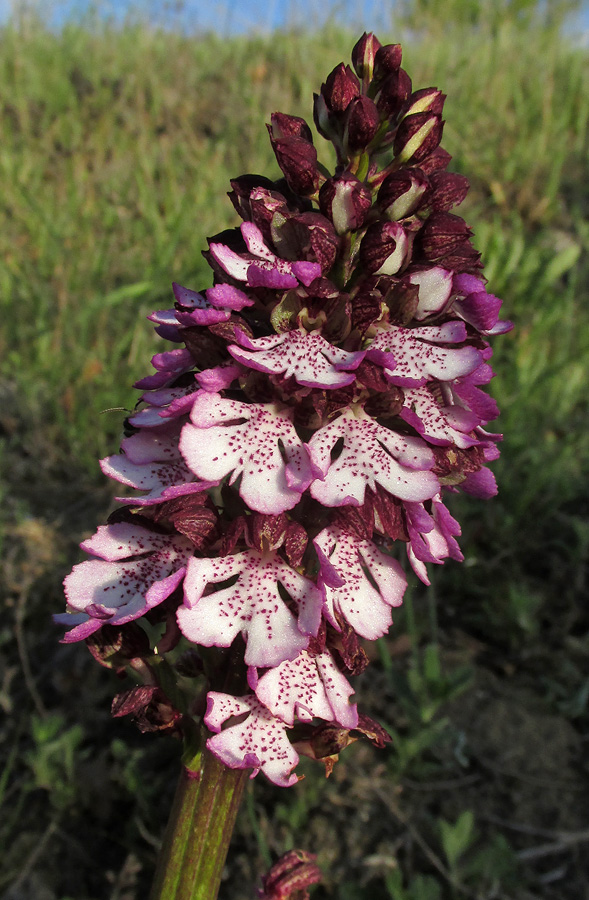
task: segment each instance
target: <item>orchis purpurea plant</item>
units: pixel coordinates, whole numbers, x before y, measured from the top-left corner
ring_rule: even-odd
[[[443,94],[435,88],[415,90],[401,63],[401,49],[365,34],[353,48],[353,68],[342,64],[332,71],[313,102],[316,130],[334,146],[337,163],[333,175],[319,163],[309,124],[300,118],[275,112],[268,129],[283,179],[246,175],[232,180],[230,197],[243,224],[210,239],[205,256],[213,272],[213,286],[198,292],[174,283],[174,306],[150,315],[159,336],[179,346],[153,356],[154,373],[136,382],[142,397],[127,420],[120,452],[102,461],[103,472],[131,490],[119,498],[121,506],[83,547],[94,559],[78,564],[64,582],[69,611],[55,618],[69,628],[64,641],[84,640],[100,663],[132,674],[137,684],[114,699],[113,714],[131,714],[142,731],[172,732],[186,740],[185,767],[153,896],[214,898],[245,773],[263,773],[278,786],[296,785],[299,753],[323,761],[329,774],[342,748],[362,735],[382,746],[389,735],[352,703],[350,678],[364,671],[368,660],[361,643],[385,636],[406,588],[404,560],[427,585],[427,565],[463,559],[457,540],[461,530],[445,502],[455,492],[490,498],[497,490],[487,463],[496,458],[498,436],[484,429],[499,411],[484,387],[492,377],[488,338],[512,327],[498,318],[501,301],[487,291],[469,226],[451,210],[466,197],[467,178],[446,171],[451,156],[441,148]]]

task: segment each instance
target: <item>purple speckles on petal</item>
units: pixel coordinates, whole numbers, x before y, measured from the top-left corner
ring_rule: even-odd
[[[69,607],[77,613],[83,613],[100,623],[123,624],[141,616],[168,597],[183,578],[186,565],[193,552],[193,544],[181,535],[169,535],[152,532],[141,526],[124,523],[101,527],[93,537],[81,545],[84,550],[102,558],[87,561],[75,566],[63,583]],[[65,642],[81,639],[87,635],[75,613],[74,629],[64,637]],[[59,623],[68,624],[63,616]]]
[[[252,340],[242,333],[238,335],[241,346],[232,345],[227,348],[234,358],[246,366],[265,372],[294,378],[300,385],[319,388],[337,388],[346,386],[354,382],[355,375],[341,370],[354,370],[359,366],[364,356],[364,352],[348,352],[335,347],[316,332],[309,333],[303,330],[294,330],[279,334]]]
[[[188,639],[204,646],[229,646],[240,632],[247,642],[245,661],[247,665],[264,667],[276,665],[286,659],[293,659],[307,646],[310,633],[317,631],[323,600],[317,587],[309,580],[290,567],[275,552],[264,556],[256,550],[219,558],[191,559],[184,587],[185,596],[184,605],[178,611],[178,622],[181,630]],[[302,608],[298,622],[283,601],[278,588],[279,583]],[[236,575],[238,579],[233,585],[205,594],[205,590]]]
[[[299,757],[287,737],[285,723],[271,714],[255,696],[236,697],[212,691],[207,695],[208,705],[204,721],[208,728],[216,734],[207,740],[207,747],[230,768],[253,768],[252,778],[261,770],[272,783],[284,787],[293,786],[299,779],[292,771],[299,761]],[[245,713],[250,713],[243,721],[232,724],[230,719],[240,717]],[[226,722],[227,728],[220,730]]]
[[[329,721],[336,721],[344,727],[355,728],[358,722],[358,714],[355,706],[350,705],[349,698],[354,690],[336,666],[330,653],[326,651],[312,658],[305,650],[293,660],[285,661],[265,674],[258,682],[255,689],[257,697],[275,716],[290,725],[294,723],[295,716],[302,721],[311,721],[314,717]]]
[[[474,413],[460,406],[439,406],[426,385],[418,388],[406,389],[404,393],[404,406],[399,415],[430,443],[434,445],[454,445],[461,449],[467,448],[479,444],[477,439],[468,433],[481,424],[479,417]]]
[[[311,486],[311,495],[326,506],[340,506],[352,503],[360,505],[364,502],[365,490],[379,484],[392,495],[404,500],[425,500],[435,495],[439,490],[438,480],[430,471],[434,462],[433,453],[420,438],[405,437],[381,425],[365,414],[346,411],[332,422],[315,432],[309,443],[309,450],[313,467],[318,476]],[[339,456],[333,461],[330,453],[341,438],[344,445]]]
[[[367,358],[385,368],[388,380],[393,384],[401,386],[420,386],[430,380],[450,381],[470,373],[482,363],[481,353],[473,347],[446,348],[435,345],[442,343],[454,343],[462,341],[467,337],[463,323],[451,322],[441,326],[424,326],[413,328],[404,328],[393,326],[379,332],[371,342],[367,350]]]
[[[182,494],[204,491],[216,485],[212,482],[199,482],[181,459],[168,462],[157,462],[138,464],[132,462],[122,453],[105,458],[100,464],[102,471],[109,477],[137,490],[149,492],[143,497],[116,497],[118,501],[127,504],[141,506],[152,505]]]
[[[276,515],[294,507],[311,480],[312,475],[307,452],[286,411],[280,412],[274,404],[247,404],[222,398],[216,394],[202,392],[194,403],[191,415],[191,422],[184,427],[180,440],[180,449],[189,468],[201,479],[217,482],[229,474],[231,484],[241,475],[240,495],[251,510]]]
[[[321,568],[318,582],[324,594],[326,602],[325,613],[332,625],[339,629],[336,612],[362,637],[373,640],[386,634],[392,622],[391,607],[401,604],[406,585],[406,578],[400,565],[396,560],[382,552],[371,541],[362,541],[350,534],[330,526],[322,531],[314,542],[320,553]],[[340,576],[342,584],[334,586],[329,566],[333,567]],[[328,561],[328,567],[323,560]]]

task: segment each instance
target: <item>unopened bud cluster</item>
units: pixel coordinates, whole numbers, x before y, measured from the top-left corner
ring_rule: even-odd
[[[466,197],[468,180],[446,171],[451,156],[441,148],[443,95],[435,88],[414,91],[398,45],[382,46],[373,35],[364,35],[352,52],[352,67],[341,64],[329,75],[314,102],[315,127],[336,149],[337,167],[332,175],[320,164],[308,123],[278,112],[271,117],[270,139],[284,178],[274,181],[253,174],[234,179],[230,196],[243,224],[211,239],[205,256],[213,272],[213,286],[199,292],[174,284],[174,306],[150,315],[159,335],[176,346],[153,357],[154,372],[135,384],[142,396],[127,422],[120,452],[101,461],[104,472],[128,488],[116,513],[82,546],[93,558],[76,566],[64,582],[69,611],[55,618],[70,628],[64,641],[86,640],[93,655],[106,666],[132,672],[139,685],[115,698],[114,715],[132,714],[141,729],[191,736],[204,721],[210,750],[230,767],[262,771],[278,785],[295,784],[298,752],[323,761],[329,772],[345,745],[363,735],[381,747],[389,736],[352,703],[350,678],[368,665],[363,643],[386,635],[406,587],[403,557],[427,585],[427,565],[463,559],[457,541],[461,529],[445,505],[447,495],[461,491],[487,498],[497,491],[487,463],[498,457],[497,436],[484,428],[499,412],[484,388],[492,377],[488,338],[511,327],[498,319],[501,301],[487,292],[469,226],[451,210]]]

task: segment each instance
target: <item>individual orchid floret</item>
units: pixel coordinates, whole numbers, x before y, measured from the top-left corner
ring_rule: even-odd
[[[223,398],[216,394],[202,391],[196,399],[192,408],[191,421],[183,429],[180,440],[180,450],[189,468],[202,480],[219,481],[229,474],[232,485],[241,474],[240,495],[251,510],[276,515],[294,507],[313,478],[307,451],[292,423],[288,410],[281,411],[275,404],[248,404]]]
[[[392,495],[404,500],[422,501],[433,496],[440,490],[438,480],[430,470],[434,463],[433,453],[420,438],[406,437],[381,425],[361,411],[346,410],[339,417],[315,432],[308,445],[312,464],[318,474],[311,486],[311,495],[326,506],[361,505],[364,501],[365,490],[379,484]],[[333,459],[332,451],[340,439],[343,443],[340,455]]]
[[[478,444],[479,440],[470,433],[481,424],[481,419],[472,411],[458,405],[440,406],[426,385],[417,388],[406,389],[404,393],[404,405],[399,414],[401,418],[414,428],[427,442],[436,445],[454,445],[461,450]]]
[[[401,604],[406,585],[406,578],[398,561],[378,549],[371,541],[361,540],[352,535],[330,525],[318,535],[314,542],[320,560],[320,571],[318,582],[324,594],[326,603],[325,614],[329,621],[337,630],[341,630],[340,619],[348,623],[358,635],[369,640],[374,640],[386,634],[392,622],[391,608]]]
[[[247,248],[247,254],[238,254],[226,245],[216,242],[210,243],[210,254],[223,271],[236,280],[247,283],[251,287],[264,287],[276,289],[296,288],[299,284],[309,285],[313,280],[321,275],[321,267],[317,262],[297,261],[293,262],[280,259],[267,247],[260,229],[252,222],[246,222],[241,225],[241,232]]]
[[[346,112],[345,125],[343,140],[344,149],[353,156],[366,149],[378,132],[380,124],[380,114],[373,100],[365,95],[363,95],[352,100]]]
[[[188,371],[194,367],[194,362],[191,353],[186,349],[178,349],[159,353],[154,355],[151,360],[153,367],[157,370],[155,374],[147,376],[134,384],[134,387],[147,390],[157,389],[162,387],[180,375]]]
[[[117,501],[128,505],[147,506],[188,494],[210,489],[215,486],[217,482],[197,481],[182,459],[172,461],[154,462],[138,464],[133,462],[124,454],[116,454],[101,460],[100,465],[105,475],[127,486],[147,493],[141,497],[115,497]]]
[[[161,534],[134,523],[119,522],[115,524],[100,527],[95,535],[81,545],[82,549],[98,557],[75,566],[64,582],[68,606],[76,612],[56,615],[55,622],[75,626],[64,636],[65,643],[85,639],[104,624],[119,625],[135,620],[165,600],[181,582],[194,549],[192,542],[179,534]]]
[[[452,517],[443,503],[439,495],[431,502],[431,514],[427,512],[422,504],[405,503],[407,527],[410,541],[407,545],[407,554],[412,567],[417,575],[426,585],[430,584],[425,563],[441,564],[448,556],[462,562],[464,558],[455,537],[461,534],[459,523]]]
[[[439,145],[443,131],[443,122],[440,114],[432,111],[427,111],[406,115],[402,120],[397,130],[394,141],[395,162],[414,165],[418,164],[428,157]]]
[[[426,220],[420,232],[418,239],[418,246],[425,259],[429,262],[459,273],[470,272],[481,268],[480,255],[471,244],[472,231],[462,218],[448,212],[433,212]]]
[[[420,326],[411,329],[393,326],[380,330],[372,340],[366,354],[367,358],[383,366],[387,371],[387,379],[393,384],[405,387],[417,387],[430,380],[451,381],[474,371],[483,361],[480,351],[470,345],[459,348],[448,348],[436,346],[445,343],[461,343],[467,338],[465,325],[461,322],[449,322],[439,326]]]
[[[258,680],[257,673],[250,671],[248,679],[258,698],[270,711],[273,715],[290,725],[294,724],[295,717],[302,721],[310,722],[315,718],[337,722],[344,727],[353,728],[358,724],[357,708],[348,702],[353,689],[337,667],[330,652],[326,650],[314,657],[304,650],[293,660],[286,660],[266,673]]]
[[[184,606],[178,610],[178,623],[183,634],[194,643],[204,646],[229,646],[240,632],[246,641],[245,663],[249,666],[274,666],[287,659],[294,659],[308,644],[310,636],[316,634],[319,627],[323,601],[320,592],[314,583],[285,563],[277,553],[262,553],[252,550],[220,558],[194,558],[190,561],[184,587]],[[298,603],[298,618],[292,614],[281,595],[279,585]],[[225,586],[205,595],[206,589],[237,577],[230,587]]]
[[[379,41],[374,34],[365,32],[355,45],[352,51],[351,56],[353,66],[358,76],[363,82],[363,87],[366,91],[373,76],[374,68],[375,56],[381,45]]]
[[[474,327],[482,334],[491,335],[507,333],[514,327],[510,321],[502,321],[498,318],[502,302],[499,298],[486,292],[484,281],[472,275],[464,274],[454,275],[453,284],[453,290],[458,296],[453,300],[452,311]]]
[[[285,723],[271,714],[267,708],[253,695],[237,697],[211,690],[208,695],[208,706],[204,721],[206,725],[214,734],[207,741],[207,747],[230,768],[252,768],[252,779],[261,770],[273,783],[287,788],[297,783],[298,777],[292,771],[300,759],[287,737]]]
[[[365,352],[349,352],[333,346],[318,333],[298,329],[280,334],[251,340],[242,333],[237,335],[241,347],[233,345],[228,347],[229,352],[240,363],[263,372],[280,375],[286,378],[293,377],[300,385],[318,388],[342,388],[354,382],[356,376],[350,371],[357,368],[365,356]]]
[[[489,364],[483,363],[469,374],[440,385],[441,394],[446,405],[452,404],[465,408],[478,417],[480,424],[484,424],[497,418],[499,414],[498,406],[494,398],[482,390],[480,386],[488,384],[493,376],[493,372]]]

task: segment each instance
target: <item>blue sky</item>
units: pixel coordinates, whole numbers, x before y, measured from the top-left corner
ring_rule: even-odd
[[[395,0],[305,0],[95,0],[0,0],[0,22],[5,21],[16,6],[34,7],[48,24],[58,27],[69,18],[77,18],[93,7],[98,8],[100,13],[122,22],[132,9],[155,22],[189,30],[213,30],[223,34],[242,33],[250,31],[268,32],[276,28],[292,25],[319,26],[331,17],[342,23],[347,23],[355,28],[385,32],[390,29]],[[586,32],[589,28],[589,0],[583,0],[579,27]]]
[[[267,32],[290,24],[319,25],[331,16],[352,25],[376,30],[390,27],[392,3],[385,0],[316,0],[231,0],[122,0],[100,0],[94,3],[90,0],[0,0],[0,21],[6,20],[15,7],[33,7],[49,25],[58,26],[69,18],[77,18],[94,5],[101,13],[121,22],[133,9],[139,11],[140,15],[160,24],[173,24],[192,30],[214,30],[224,34],[257,31]]]

